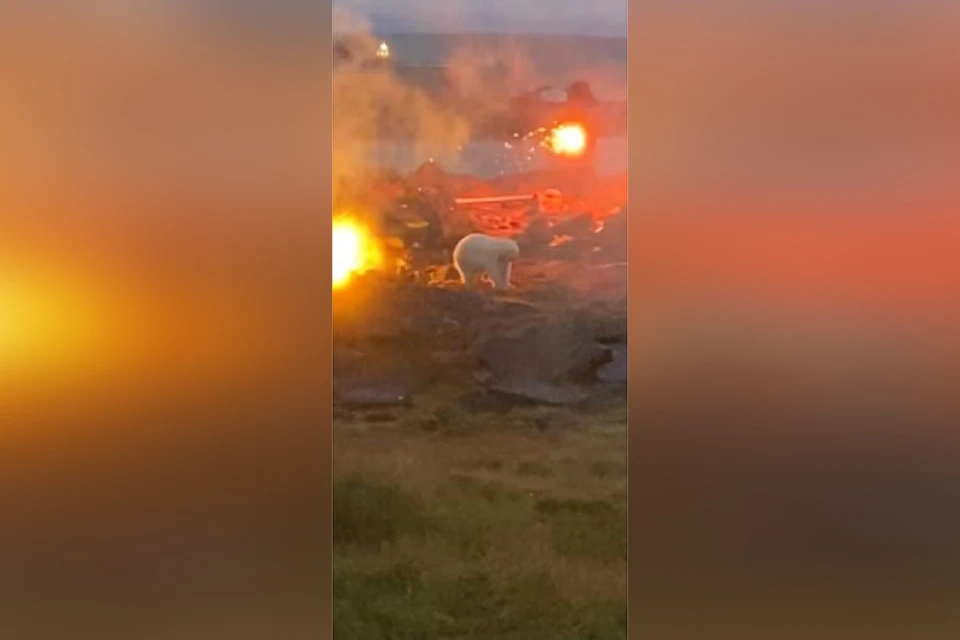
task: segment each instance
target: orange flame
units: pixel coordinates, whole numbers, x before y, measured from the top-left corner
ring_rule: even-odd
[[[365,272],[378,267],[382,261],[382,254],[374,237],[365,227],[355,220],[348,217],[341,217],[333,221],[332,241],[332,284],[334,289],[345,286],[353,274]]]
[[[583,154],[587,145],[587,134],[585,129],[582,125],[574,123],[566,123],[558,126],[551,130],[547,143],[548,148],[555,154],[573,157],[579,156]]]

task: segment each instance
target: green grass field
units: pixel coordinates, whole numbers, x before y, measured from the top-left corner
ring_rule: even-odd
[[[626,407],[624,401],[582,414],[563,409],[515,409],[507,414],[467,414],[446,398],[418,399],[416,407],[336,419],[334,437],[334,630],[337,638],[425,639],[429,638],[604,639],[626,638],[627,535],[626,526]]]

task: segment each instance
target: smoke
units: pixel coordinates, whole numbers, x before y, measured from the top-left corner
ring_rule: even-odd
[[[469,102],[473,113],[487,115],[500,112],[505,108],[509,97],[537,88],[543,79],[528,55],[513,42],[506,42],[504,46],[495,48],[474,43],[461,46],[452,53],[448,61],[448,77],[458,90]]]
[[[519,37],[506,34],[488,34],[477,39],[465,38],[465,43],[454,50],[447,61],[451,76],[460,90],[493,109],[501,108],[508,97],[546,86],[561,89],[578,80],[588,81],[600,100],[626,101],[626,51],[625,42],[613,39],[603,40],[578,36],[527,35]]]
[[[470,136],[470,128],[466,119],[449,105],[444,105],[418,87],[406,83],[388,68],[371,68],[363,63],[375,51],[380,41],[373,36],[364,20],[341,10],[334,14],[334,37],[348,39],[351,50],[359,53],[358,58],[345,61],[335,66],[333,74],[333,194],[335,203],[342,197],[345,185],[358,176],[364,175],[376,161],[376,157],[399,141],[407,154],[427,160],[440,148],[453,152],[467,142]]]
[[[421,40],[411,35],[397,36],[396,42],[387,39],[399,69],[367,65],[381,43],[367,19],[338,6],[332,15],[336,49],[356,54],[349,60],[338,59],[333,73],[333,187],[336,206],[363,206],[354,195],[347,196],[353,186],[361,186],[376,166],[406,171],[432,159],[447,169],[466,161],[476,149],[461,150],[475,134],[496,131],[513,121],[510,99],[546,86],[562,89],[578,79],[589,82],[600,101],[626,101],[626,54],[624,42],[575,36],[518,36],[506,34],[456,35],[436,33]]]
[[[332,18],[332,28],[334,37],[342,36],[350,34],[366,35],[372,39],[371,33],[372,29],[369,21],[364,17],[350,11],[341,6],[334,6]]]

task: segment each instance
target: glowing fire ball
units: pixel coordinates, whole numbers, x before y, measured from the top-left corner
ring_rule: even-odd
[[[550,133],[547,143],[548,148],[555,154],[572,157],[577,157],[582,155],[586,149],[587,145],[587,134],[585,129],[582,125],[574,123],[566,123],[555,127]]]
[[[341,217],[333,220],[332,239],[332,279],[333,289],[343,287],[350,279],[352,275],[365,272],[378,267],[383,259],[375,237],[360,222],[348,217]]]

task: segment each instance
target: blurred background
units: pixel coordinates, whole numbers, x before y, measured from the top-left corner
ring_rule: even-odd
[[[315,637],[329,591],[323,578],[329,526],[328,261],[323,258],[328,229],[329,87],[323,80],[329,67],[330,8],[286,1],[266,11],[258,3],[98,2],[5,4],[0,9],[0,56],[4,89],[0,107],[0,463],[0,565],[0,625],[4,638],[216,638]]]
[[[951,41],[960,17],[946,2],[810,3],[747,0],[729,3],[647,3],[631,9],[630,59],[631,487],[631,613],[651,623],[645,631],[659,637],[943,637],[956,635],[957,618],[952,606],[959,582],[957,440],[957,288],[958,190],[951,174],[957,165],[956,72],[960,59]]]

